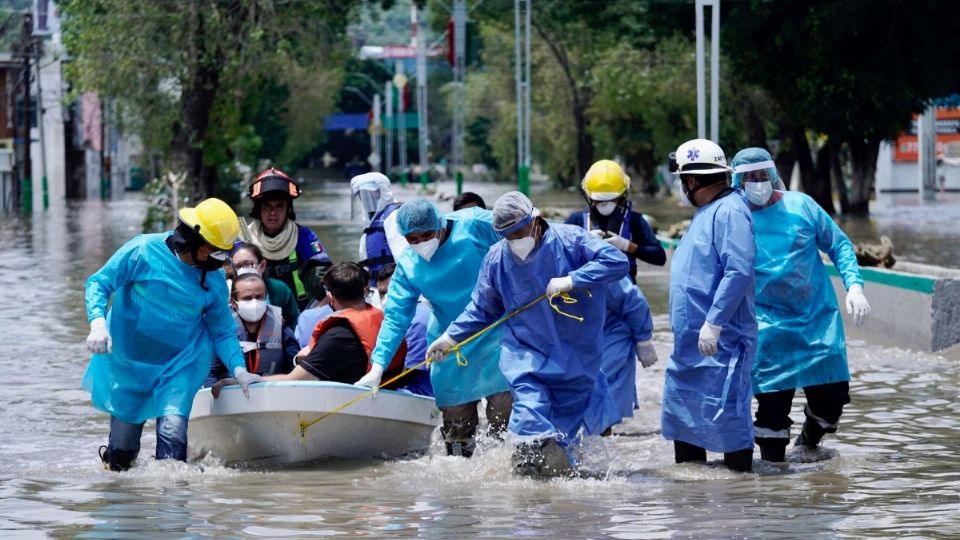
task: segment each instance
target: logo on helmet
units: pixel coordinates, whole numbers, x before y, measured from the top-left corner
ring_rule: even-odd
[[[688,160],[695,160],[699,158],[699,150],[695,148],[692,148],[688,150],[687,157]]]

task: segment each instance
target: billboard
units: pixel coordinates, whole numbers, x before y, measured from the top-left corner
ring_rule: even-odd
[[[936,108],[936,149],[935,153],[937,157],[960,157],[960,108]],[[909,133],[902,133],[896,140],[894,151],[894,161],[907,162],[916,162],[918,157],[917,118],[915,114]]]

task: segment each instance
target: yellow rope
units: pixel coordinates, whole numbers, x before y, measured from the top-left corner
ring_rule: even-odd
[[[567,292],[550,295],[543,294],[522,307],[518,308],[467,338],[448,351],[454,353],[458,366],[466,367],[468,362],[465,356],[460,352],[461,348],[471,342],[510,319],[546,298],[551,308],[559,314],[574,319],[582,323],[584,318],[561,311],[553,302],[553,298],[559,296],[564,304],[574,304],[578,301]],[[307,428],[335,414],[373,394],[375,390],[372,389],[362,393],[310,422],[300,421],[300,431],[301,439],[305,437]],[[382,389],[410,373],[429,363],[429,358],[380,384],[376,390]],[[589,290],[582,289],[589,297],[593,297]]]

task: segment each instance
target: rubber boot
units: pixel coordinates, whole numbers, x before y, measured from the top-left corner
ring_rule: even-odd
[[[675,457],[675,463],[679,464],[689,462],[706,462],[706,451],[705,449],[692,444],[681,441],[674,441]]]
[[[107,446],[102,445],[99,449],[99,455],[104,465],[104,468],[115,472],[120,472],[128,470],[138,455],[139,450],[127,451],[123,450],[111,449]]]
[[[800,434],[795,441],[795,446],[802,446],[810,448],[813,448],[819,445],[823,436],[827,432],[816,421],[809,418],[807,418],[804,423]]]
[[[447,455],[468,458],[472,457],[476,446],[475,441],[454,441],[445,443],[447,451]]]
[[[573,475],[573,469],[565,452],[556,440],[551,438],[537,443],[519,443],[513,455],[513,472],[518,475],[541,479]]]
[[[760,450],[760,455],[762,460],[770,462],[784,462],[786,448],[789,443],[789,439],[771,438],[755,438],[755,441]]]
[[[730,469],[737,472],[752,472],[752,464],[753,448],[748,448],[742,450],[724,453],[724,464]]]

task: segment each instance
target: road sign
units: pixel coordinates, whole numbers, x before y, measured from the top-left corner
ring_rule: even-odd
[[[370,165],[375,168],[379,166],[381,159],[380,155],[376,152],[372,152],[368,157],[367,160]]]

